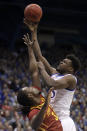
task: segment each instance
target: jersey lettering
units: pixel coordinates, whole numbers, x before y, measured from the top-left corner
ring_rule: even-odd
[[[55,96],[55,91],[54,90],[50,93],[52,93],[51,96],[51,98],[54,98]]]

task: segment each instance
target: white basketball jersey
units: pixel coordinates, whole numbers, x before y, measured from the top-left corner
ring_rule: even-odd
[[[56,89],[58,90],[54,90],[50,93],[53,93],[51,94],[51,98],[50,105],[51,105],[58,116],[60,120],[65,119],[63,118],[69,117],[70,113],[70,108],[72,101],[75,90],[61,89]],[[59,74],[55,74],[50,77],[53,78],[55,80],[62,79],[65,75],[59,76]],[[72,75],[75,79],[76,81],[77,83],[77,81],[76,77]],[[72,74],[68,74],[66,75],[71,75]]]

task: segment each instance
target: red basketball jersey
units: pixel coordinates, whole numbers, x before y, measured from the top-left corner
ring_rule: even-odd
[[[61,123],[59,119],[58,118],[58,117],[53,110],[50,105],[49,105],[46,110],[45,114],[44,115],[43,121],[38,130],[39,131],[63,131]],[[31,109],[28,115],[29,120],[31,120],[33,117],[35,115],[39,112],[43,105],[45,101],[46,100],[42,97],[41,96],[41,101],[40,105],[33,107]]]

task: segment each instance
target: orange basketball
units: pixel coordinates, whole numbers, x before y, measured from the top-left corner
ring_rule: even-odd
[[[42,16],[42,9],[39,5],[35,4],[30,4],[26,6],[24,10],[24,15],[25,19],[26,19],[32,22],[39,22]]]

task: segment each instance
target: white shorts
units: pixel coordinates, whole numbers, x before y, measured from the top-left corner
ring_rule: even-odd
[[[69,116],[68,118],[62,119],[61,122],[63,129],[63,131],[76,131],[76,129],[75,125],[73,121]]]

